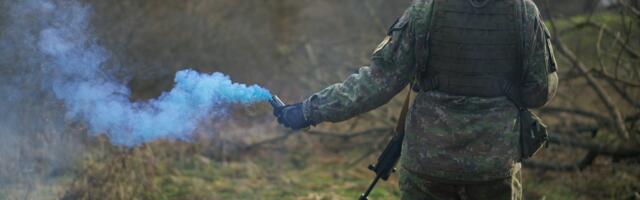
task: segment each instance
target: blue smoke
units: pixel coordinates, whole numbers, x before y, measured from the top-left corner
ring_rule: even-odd
[[[115,145],[133,146],[159,139],[189,140],[191,134],[202,120],[225,116],[228,105],[235,104],[246,105],[268,100],[272,97],[269,91],[256,85],[249,86],[232,82],[229,77],[221,73],[204,74],[191,70],[182,70],[175,75],[175,88],[155,99],[142,102],[131,102],[129,98],[131,91],[111,74],[104,65],[109,58],[109,52],[100,46],[92,36],[89,26],[90,8],[74,1],[26,0],[16,2],[10,15],[15,27],[9,28],[19,34],[33,35],[30,40],[16,41],[21,48],[31,51],[28,60],[23,61],[38,66],[46,76],[43,85],[46,90],[52,91],[55,97],[63,102],[67,110],[66,116],[70,119],[85,121],[92,134],[106,134]],[[31,24],[26,28],[21,22]]]

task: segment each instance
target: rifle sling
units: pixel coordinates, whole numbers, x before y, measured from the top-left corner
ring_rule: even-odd
[[[400,113],[395,130],[395,134],[399,135],[400,134],[404,134],[405,130],[405,125],[411,97],[411,89],[409,89],[406,96],[403,107]]]

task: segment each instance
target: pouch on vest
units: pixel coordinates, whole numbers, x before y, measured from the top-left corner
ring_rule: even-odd
[[[527,159],[533,156],[547,143],[548,139],[548,134],[547,127],[539,117],[532,112],[525,108],[519,108],[519,112],[518,116],[520,128],[520,136],[521,158],[522,160]]]
[[[536,154],[542,147],[547,145],[548,141],[548,132],[547,127],[544,123],[541,118],[536,115],[527,108],[520,97],[520,93],[515,91],[522,91],[517,87],[508,86],[505,91],[509,99],[515,104],[519,111],[518,116],[520,136],[521,161],[530,158]],[[547,71],[549,73],[556,70],[555,58],[552,52],[550,52],[549,59],[550,62]],[[542,21],[540,21],[542,27],[544,31],[547,42],[547,48],[550,48],[550,33]],[[521,1],[515,1],[520,4],[519,8],[522,14],[524,10],[525,10]],[[523,69],[519,68],[518,75],[521,75]],[[520,51],[523,52],[523,47],[520,45]],[[520,77],[515,80],[521,80],[524,78]],[[519,86],[519,81],[515,84]],[[520,24],[527,23],[523,21]],[[521,18],[526,20],[526,17]],[[522,35],[520,38],[523,39]]]
[[[506,97],[517,107],[518,111],[518,119],[517,119],[520,138],[519,139],[521,156],[521,160],[527,159],[535,155],[541,148],[547,144],[548,140],[548,132],[547,127],[542,120],[542,119],[528,109],[523,103],[517,91],[521,91],[518,87],[514,87],[509,84],[505,84],[504,92]]]

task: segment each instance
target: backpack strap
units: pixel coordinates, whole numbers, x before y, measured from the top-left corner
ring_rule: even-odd
[[[406,120],[410,104],[412,90],[409,90],[406,95],[402,109],[399,116],[398,121],[396,125],[395,132],[397,134],[404,134],[405,130]]]

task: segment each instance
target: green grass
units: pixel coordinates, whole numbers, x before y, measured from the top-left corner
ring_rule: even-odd
[[[528,199],[538,199],[557,200],[574,199],[578,199],[578,195],[572,189],[561,182],[552,179],[550,180],[544,180],[536,179],[530,180],[524,179],[524,188],[527,194],[530,198]],[[527,178],[532,176],[530,173],[528,176],[524,176]]]

